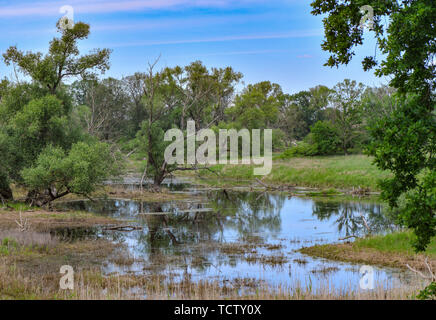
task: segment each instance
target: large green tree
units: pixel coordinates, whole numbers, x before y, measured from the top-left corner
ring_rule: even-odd
[[[0,135],[3,163],[0,167],[0,193],[3,198],[11,198],[9,182],[13,181],[25,185],[29,190],[27,199],[30,203],[42,205],[70,192],[88,194],[94,186],[112,173],[115,160],[114,156],[108,157],[107,146],[102,147],[89,136],[82,133],[71,117],[72,99],[63,81],[69,77],[81,76],[85,77],[93,75],[97,71],[104,71],[108,68],[109,50],[96,50],[88,55],[80,56],[77,41],[88,38],[90,26],[79,21],[72,29],[63,29],[57,26],[61,36],[52,40],[47,54],[28,52],[24,53],[12,46],[3,54],[6,65],[13,63],[19,71],[31,78],[31,82],[20,81],[3,85],[1,89],[0,118]],[[77,160],[81,157],[80,168],[76,168],[71,159]],[[84,157],[88,152],[93,156]],[[102,162],[97,166],[97,160]]]
[[[59,21],[56,28],[61,33],[61,37],[53,39],[50,43],[48,53],[44,55],[42,52],[25,52],[18,50],[16,46],[11,46],[3,55],[6,65],[14,64],[18,67],[20,71],[29,76],[42,86],[47,88],[51,94],[55,94],[57,89],[65,79],[72,77],[80,76],[85,77],[97,70],[104,72],[109,68],[110,49],[97,49],[86,55],[81,56],[78,47],[78,41],[88,38],[90,31],[90,25],[80,22],[76,23],[73,28],[69,29],[62,28]]]
[[[432,0],[410,0],[406,1],[380,0],[314,0],[312,6],[314,15],[324,15],[325,40],[322,45],[323,49],[332,54],[325,65],[336,66],[349,63],[355,54],[355,49],[364,42],[364,31],[359,24],[363,15],[359,8],[368,4],[374,9],[373,34],[377,41],[377,47],[382,53],[378,61],[376,55],[365,57],[362,62],[365,70],[375,69],[376,75],[390,77],[390,86],[398,90],[398,97],[394,111],[389,117],[383,117],[377,122],[372,131],[374,140],[369,149],[370,154],[375,155],[375,163],[382,169],[391,170],[393,177],[382,182],[383,196],[393,207],[397,207],[400,198],[405,198],[405,210],[398,210],[400,222],[405,226],[414,229],[417,238],[414,245],[417,250],[424,250],[436,233],[436,121],[435,106],[436,66],[435,62],[436,46],[436,2]]]
[[[267,81],[263,81],[246,87],[241,94],[236,96],[233,107],[227,109],[227,114],[232,122],[239,128],[257,129],[272,128],[278,120],[279,110],[283,93],[281,87],[277,84]]]
[[[355,140],[359,134],[362,120],[361,114],[361,97],[364,91],[364,85],[353,80],[345,79],[344,81],[337,84],[333,89],[330,97],[333,107],[333,120],[340,138],[342,151],[347,155],[349,148],[354,147]]]

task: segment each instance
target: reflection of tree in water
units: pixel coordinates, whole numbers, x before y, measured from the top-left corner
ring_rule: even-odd
[[[230,193],[219,191],[209,193],[207,199],[209,203],[183,203],[179,202],[167,203],[141,203],[139,210],[143,212],[172,212],[171,214],[153,215],[140,215],[140,221],[146,226],[146,230],[132,233],[129,236],[135,236],[138,245],[134,250],[147,254],[150,262],[157,261],[161,258],[163,253],[167,255],[183,255],[191,266],[194,259],[198,270],[207,265],[212,265],[211,261],[215,261],[219,244],[225,242],[225,230],[236,230],[239,238],[244,239],[251,234],[257,232],[275,232],[281,229],[280,212],[285,200],[285,196],[269,195],[265,193],[239,192]],[[195,211],[207,208],[213,208],[210,212]],[[207,246],[207,250],[201,249],[203,245]]]
[[[227,216],[235,218],[228,221],[227,227],[231,227],[237,230],[240,238],[244,238],[248,235],[261,232],[268,233],[276,232],[281,230],[281,221],[280,212],[284,204],[286,197],[285,195],[272,194],[257,192],[230,192],[225,191],[215,193],[213,197],[212,206],[218,211]]]
[[[382,205],[378,204],[370,203],[344,202],[331,202],[315,201],[313,205],[313,213],[321,221],[337,216],[336,222],[339,232],[343,232],[345,236],[356,235],[362,235],[368,233],[362,216],[364,217],[372,233],[379,233],[388,230],[395,229],[395,225],[387,216],[382,213]]]

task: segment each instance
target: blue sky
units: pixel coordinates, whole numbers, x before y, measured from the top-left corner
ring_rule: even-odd
[[[230,66],[243,73],[245,84],[268,80],[280,84],[285,92],[293,93],[321,84],[332,86],[345,78],[351,78],[372,86],[386,83],[387,79],[376,78],[372,72],[364,72],[361,67],[360,58],[374,53],[375,45],[370,33],[366,34],[368,41],[358,52],[353,62],[338,69],[323,66],[328,56],[320,47],[323,38],[322,17],[311,16],[310,1],[300,0],[238,0],[234,1],[220,0],[82,0],[59,1],[53,0],[0,1],[0,49],[2,53],[11,45],[17,45],[19,49],[45,52],[49,41],[56,35],[55,22],[64,15],[58,12],[63,5],[71,5],[74,10],[74,20],[90,23],[92,35],[79,46],[84,51],[103,47],[113,49],[111,68],[105,76],[121,77],[139,71],[145,71],[148,61],[153,61],[160,55],[159,67],[185,65],[196,60],[201,60],[209,67],[221,67]],[[1,62],[0,67],[0,77],[10,76],[13,71]]]

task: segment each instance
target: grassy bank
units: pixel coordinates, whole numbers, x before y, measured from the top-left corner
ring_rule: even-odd
[[[294,158],[287,160],[274,160],[272,170],[270,174],[264,177],[257,177],[253,175],[253,170],[254,166],[248,165],[217,165],[211,168],[219,175],[217,175],[205,170],[198,173],[204,182],[214,185],[242,184],[249,182],[254,182],[256,178],[262,178],[262,181],[272,184],[300,186],[322,188],[337,188],[342,189],[363,188],[367,188],[373,191],[379,191],[377,183],[379,179],[388,177],[389,173],[381,171],[372,163],[372,158],[362,155],[349,155],[347,156],[339,156],[300,158]]]
[[[198,300],[213,300],[220,299],[243,300],[276,300],[351,299],[391,300],[404,299],[415,299],[420,287],[414,287],[386,289],[383,284],[377,283],[374,290],[356,291],[333,287],[326,281],[325,286],[315,289],[296,283],[292,288],[284,286],[268,286],[261,282],[254,282],[249,278],[240,278],[225,282],[215,281],[192,281],[189,276],[176,280],[164,275],[115,275],[103,276],[98,268],[81,269],[74,273],[74,290],[60,290],[59,285],[59,270],[38,273],[30,270],[25,271],[7,262],[0,255],[0,299],[32,299],[101,300],[144,299],[157,300],[181,299]]]
[[[362,264],[367,264],[385,266],[406,269],[406,264],[420,270],[426,270],[424,262],[425,257],[429,257],[429,261],[435,269],[436,267],[436,239],[435,237],[424,253],[416,254],[411,245],[414,236],[411,232],[406,231],[380,236],[374,236],[362,239],[358,239],[351,243],[346,243],[319,245],[300,249],[299,251],[310,256],[319,257],[333,260],[350,262]]]

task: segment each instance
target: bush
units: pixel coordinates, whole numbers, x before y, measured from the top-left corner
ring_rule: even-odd
[[[295,146],[283,152],[283,153],[276,157],[276,159],[287,159],[295,157],[306,156],[315,156],[317,151],[315,146],[306,142],[302,141],[303,142],[300,142]]]
[[[330,121],[319,121],[311,127],[310,139],[315,147],[317,155],[330,155],[337,154],[340,149],[340,142],[339,135],[336,128],[334,126]]]
[[[420,300],[436,300],[436,282],[433,281],[433,282],[421,291],[420,292],[417,297]]]

